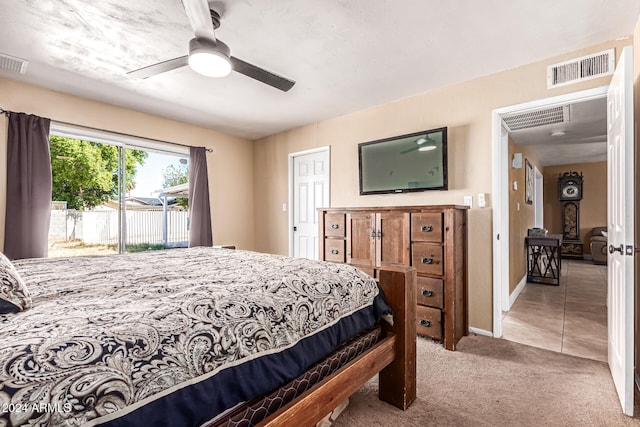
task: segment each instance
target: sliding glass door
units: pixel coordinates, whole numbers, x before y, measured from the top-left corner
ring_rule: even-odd
[[[187,246],[188,240],[188,156],[171,154],[148,148],[132,147],[53,135],[50,139],[50,147],[53,181],[52,207],[49,237],[49,257],[89,255],[100,255]]]

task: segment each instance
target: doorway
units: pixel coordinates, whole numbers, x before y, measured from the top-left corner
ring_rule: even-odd
[[[504,260],[509,260],[509,182],[508,133],[503,124],[503,117],[511,114],[548,107],[559,106],[606,97],[607,87],[592,89],[497,109],[493,111],[493,162],[494,168],[492,188],[494,201],[494,213],[493,217],[494,241],[493,249],[494,269],[499,274],[494,274],[493,287],[493,337],[501,337],[503,333],[502,327],[503,313],[508,311],[513,298],[509,298],[509,262]]]
[[[534,197],[533,201],[534,213],[534,222],[533,226],[536,228],[544,228],[544,198],[543,193],[544,189],[543,182],[543,175],[536,165],[534,169]]]
[[[567,354],[607,362],[607,274],[606,266],[595,265],[590,259],[589,235],[592,228],[605,226],[607,221],[606,205],[607,157],[607,110],[605,95],[586,99],[573,100],[508,113],[502,117],[508,135],[509,153],[523,158],[527,165],[526,174],[513,163],[509,169],[513,188],[523,176],[530,177],[526,184],[527,192],[508,191],[510,232],[508,258],[511,271],[509,282],[504,291],[508,296],[508,303],[502,307],[502,338],[509,340]],[[547,229],[549,234],[563,236],[562,274],[547,274],[555,264],[546,252],[533,267],[527,257],[526,238],[532,228]],[[565,202],[559,189],[559,177],[569,174],[579,176],[581,183],[584,172],[585,192],[580,191],[580,198]],[[528,282],[530,268],[539,275],[555,277],[533,277],[533,282]],[[565,208],[575,208],[575,218],[565,215]]]
[[[319,246],[318,237],[318,208],[329,207],[330,197],[330,146],[289,154],[289,255],[298,258],[319,259],[318,250]],[[282,210],[287,210],[285,205]]]
[[[633,364],[634,342],[633,329],[634,273],[633,269],[634,241],[634,136],[632,47],[625,47],[613,76],[610,86],[495,110],[493,116],[493,141],[494,171],[493,188],[497,212],[504,212],[506,184],[502,179],[508,159],[502,156],[505,151],[501,145],[503,138],[502,122],[505,114],[536,108],[563,108],[561,104],[601,98],[606,93],[607,128],[606,132],[607,178],[607,225],[609,246],[606,303],[608,320],[607,324],[608,362],[624,413],[633,416]],[[509,308],[499,304],[501,299],[498,295],[505,285],[497,274],[494,278],[494,335],[500,337],[502,333],[502,310]],[[499,242],[502,232],[509,233],[509,226],[495,222],[495,214],[494,221],[496,234],[494,240]],[[494,244],[494,257],[507,256],[508,244]],[[579,229],[577,222],[563,224],[563,233],[567,233],[567,228]],[[622,266],[619,270],[625,272],[612,275],[618,264]],[[570,209],[577,210],[574,202]],[[574,214],[573,218],[576,222],[579,217]],[[564,204],[565,212],[571,212]],[[570,250],[566,254],[576,254]],[[620,229],[618,234],[611,232]]]

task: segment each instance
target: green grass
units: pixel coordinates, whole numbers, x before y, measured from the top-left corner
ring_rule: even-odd
[[[131,244],[126,246],[126,252],[130,253],[137,252],[141,252],[151,250],[157,250],[170,249],[165,247],[163,244],[153,244],[143,243],[141,244]]]

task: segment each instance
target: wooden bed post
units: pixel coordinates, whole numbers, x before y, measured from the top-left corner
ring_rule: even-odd
[[[416,398],[416,291],[416,270],[412,267],[399,267],[393,270],[380,270],[380,285],[387,299],[394,312],[394,326],[385,325],[385,330],[389,331],[396,336],[396,358],[385,368],[379,374],[379,399],[389,403],[401,409],[406,410]]]
[[[377,371],[379,375],[379,398],[403,410],[407,409],[416,397],[416,299],[417,295],[416,280],[416,270],[412,267],[399,267],[380,271],[380,285],[394,313],[394,327],[383,322],[384,333],[388,334],[366,352],[310,388],[292,401],[286,404],[257,425],[257,427],[276,427],[297,425],[312,426],[321,420],[370,379]]]

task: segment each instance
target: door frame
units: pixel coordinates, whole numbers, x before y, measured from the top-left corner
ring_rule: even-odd
[[[300,156],[325,152],[327,159],[327,176],[329,177],[326,183],[327,195],[325,202],[326,206],[322,207],[330,207],[331,193],[331,160],[330,145],[291,153],[288,154],[288,208],[283,206],[284,210],[288,210],[288,255],[293,258],[294,254],[294,245],[295,243],[293,230],[294,216],[293,205],[294,207],[294,159]]]
[[[543,202],[544,198],[543,191],[543,176],[537,166],[534,166],[534,197],[533,201],[534,213],[534,227],[543,228],[544,220],[544,206]]]
[[[536,100],[492,110],[492,195],[494,203],[492,216],[493,232],[493,336],[497,338],[502,337],[502,311],[509,311],[509,262],[510,258],[509,249],[509,180],[508,175],[510,163],[508,156],[508,137],[502,123],[502,117],[506,114],[588,100],[606,97],[608,85],[595,88]]]

